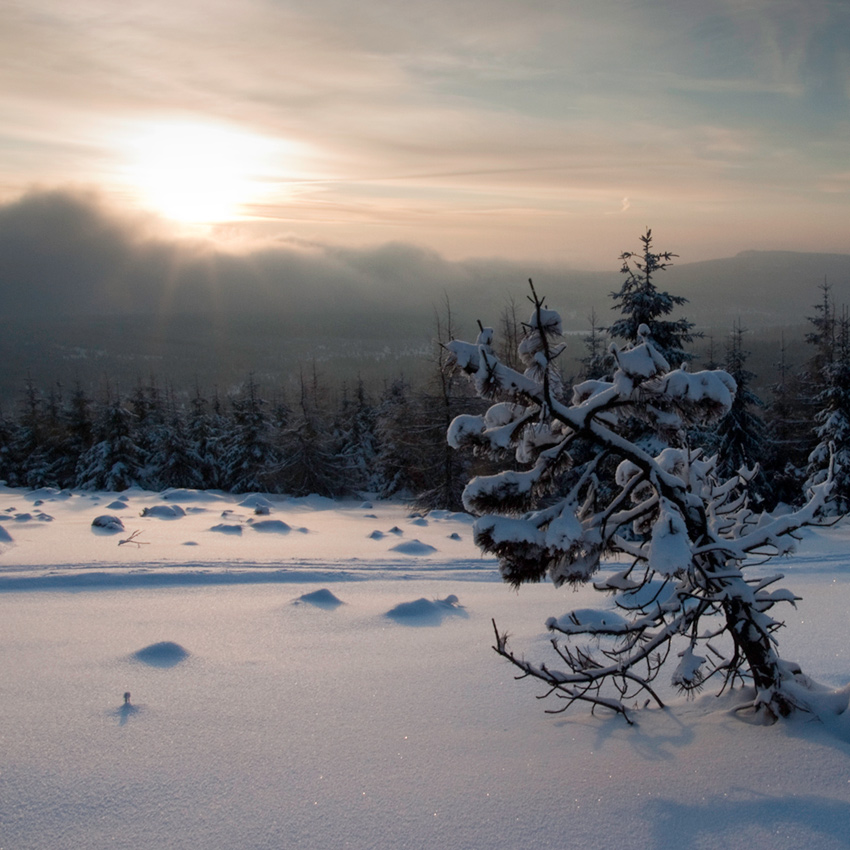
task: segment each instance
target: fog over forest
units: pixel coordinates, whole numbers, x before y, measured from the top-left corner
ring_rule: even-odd
[[[435,320],[449,305],[457,334],[470,334],[477,319],[494,326],[512,300],[523,318],[528,277],[559,307],[576,346],[567,355],[577,357],[593,311],[600,326],[612,321],[610,292],[620,287],[619,253],[638,248],[637,232],[631,244],[611,245],[611,272],[594,272],[548,264],[522,263],[489,258],[449,261],[433,251],[411,244],[391,243],[358,249],[280,240],[229,252],[207,242],[173,238],[149,219],[116,214],[94,195],[66,191],[34,192],[0,209],[0,296],[2,300],[0,402],[14,399],[28,376],[40,384],[79,382],[91,389],[106,377],[127,383],[153,375],[180,388],[195,381],[227,387],[254,371],[260,381],[286,384],[299,369],[317,365],[336,376],[381,380],[399,373],[414,374],[422,368],[435,334]],[[850,301],[850,255],[747,251],[726,259],[687,263],[687,246],[667,244],[664,233],[654,233],[656,247],[680,255],[658,281],[659,287],[690,299],[682,313],[721,345],[723,336],[737,319],[754,333],[753,339],[777,340],[782,328],[792,346],[819,296],[818,287],[828,281],[837,305]]]

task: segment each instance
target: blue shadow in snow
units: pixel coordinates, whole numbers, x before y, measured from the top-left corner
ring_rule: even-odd
[[[28,576],[0,576],[0,592],[27,591],[58,591],[112,590],[142,588],[233,585],[275,583],[292,584],[359,581],[363,578],[342,570],[325,572],[306,570],[250,570],[235,572],[210,572],[206,571],[162,572],[154,570],[148,572],[125,573],[96,571],[66,574],[57,573],[48,575]]]
[[[650,845],[653,850],[689,850],[707,846],[738,846],[741,836],[753,834],[753,827],[775,837],[775,846],[788,847],[790,841],[807,838],[811,847],[850,848],[850,808],[846,802],[818,796],[753,796],[752,792],[741,790],[741,796],[746,795],[746,799],[731,800],[727,797],[717,797],[700,804],[687,803],[671,800],[658,800],[647,803],[647,815],[654,828],[654,839]]]

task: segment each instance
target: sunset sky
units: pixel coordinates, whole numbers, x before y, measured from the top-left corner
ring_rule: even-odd
[[[121,214],[151,211],[173,235],[202,233],[224,245],[317,244],[364,248],[394,241],[424,246],[452,260],[474,257],[531,258],[589,268],[614,269],[618,252],[632,247],[647,224],[688,261],[724,257],[749,248],[850,252],[850,5],[846,0],[338,0],[141,0],[127,5],[110,0],[0,0],[0,202],[7,205],[36,190],[94,191],[106,207]]]

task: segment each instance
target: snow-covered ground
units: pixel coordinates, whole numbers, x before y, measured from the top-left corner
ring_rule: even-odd
[[[498,580],[494,562],[477,555],[468,516],[441,513],[413,517],[402,504],[262,499],[192,492],[103,494],[0,489],[0,849],[7,850],[77,848],[417,848],[509,850],[524,848],[813,848],[850,848],[850,726],[841,718],[826,724],[805,718],[769,727],[751,725],[729,714],[730,702],[707,694],[690,703],[672,697],[670,709],[637,712],[637,726],[577,706],[565,715],[549,715],[534,683],[513,681],[513,668],[493,653],[491,617],[512,633],[512,647],[543,657],[548,639],[542,623],[573,608],[604,605],[599,593],[532,586],[514,592]],[[779,635],[782,652],[827,686],[840,687],[850,680],[847,612],[850,593],[850,528],[808,531],[798,554],[782,563],[786,586],[804,597]],[[98,516],[118,517],[124,530],[92,528]]]

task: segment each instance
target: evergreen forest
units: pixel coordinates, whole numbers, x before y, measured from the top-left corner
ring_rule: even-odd
[[[448,300],[436,314],[434,348],[424,378],[413,382],[401,374],[377,387],[330,380],[316,369],[299,375],[296,393],[260,386],[249,373],[238,391],[224,394],[160,383],[154,376],[125,389],[107,381],[96,398],[79,386],[38,386],[28,379],[14,407],[0,411],[0,479],[11,486],[103,490],[183,488],[339,497],[368,493],[406,499],[422,508],[462,509],[461,492],[471,476],[489,470],[490,459],[448,447],[445,431],[456,416],[487,409],[452,365],[444,347],[456,335]],[[690,446],[717,455],[722,473],[748,469],[750,500],[764,507],[799,503],[807,488],[823,478],[833,446],[836,472],[836,511],[845,512],[850,504],[850,315],[846,306],[836,306],[827,281],[813,295],[804,363],[787,363],[785,339],[774,354],[774,381],[765,400],[756,395],[758,377],[748,369],[747,329],[736,319],[721,344],[712,343],[699,364],[694,347],[707,343],[685,316],[687,300],[665,291],[660,283],[677,255],[655,250],[651,230],[645,231],[638,250],[621,254],[622,289],[611,293],[613,321],[607,326],[593,313],[575,375],[560,374],[558,392],[569,398],[574,384],[611,374],[611,344],[635,343],[640,325],[646,325],[657,348],[672,363],[685,363],[690,370],[722,368],[732,376],[738,388],[731,410],[718,422],[689,431]],[[514,300],[504,307],[493,336],[503,363],[515,366],[526,310]],[[635,433],[634,438],[651,442],[654,435]]]

